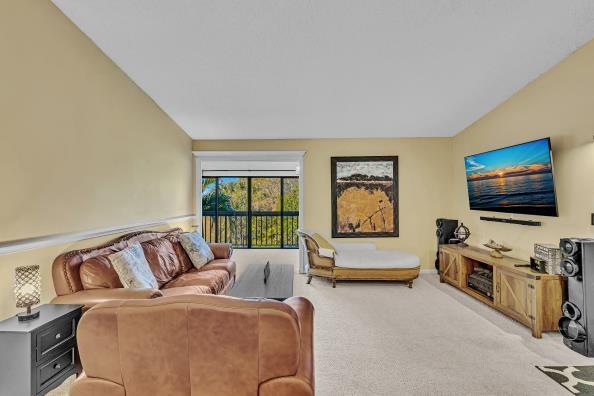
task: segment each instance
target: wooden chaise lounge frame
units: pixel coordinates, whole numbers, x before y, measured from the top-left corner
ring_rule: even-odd
[[[414,279],[418,278],[420,271],[420,266],[413,268],[384,268],[380,269],[350,268],[336,267],[334,258],[326,257],[319,254],[320,245],[308,234],[298,230],[298,235],[303,238],[306,248],[309,261],[309,266],[307,284],[310,284],[313,276],[317,276],[329,279],[332,283],[332,287],[335,288],[337,280],[361,280],[396,281],[407,282],[409,288],[412,288]]]

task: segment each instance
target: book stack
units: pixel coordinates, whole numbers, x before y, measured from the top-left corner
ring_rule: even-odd
[[[547,273],[557,275],[561,273],[560,269],[561,255],[561,251],[558,245],[552,244],[542,244],[538,243],[534,245],[534,254],[536,258],[546,261],[545,268]]]

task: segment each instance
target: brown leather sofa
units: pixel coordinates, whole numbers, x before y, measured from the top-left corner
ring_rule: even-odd
[[[251,395],[272,396],[314,396],[313,306],[306,298],[293,297],[282,302],[266,300],[257,301],[218,296],[201,295],[169,297],[152,300],[116,301],[95,306],[84,315],[78,327],[77,340],[84,373],[71,385],[70,396],[79,396],[214,395],[221,396]]]
[[[55,259],[52,270],[55,290],[57,295],[51,302],[58,304],[82,304],[87,309],[99,303],[115,300],[130,299],[147,299],[165,296],[209,294],[225,294],[233,285],[235,281],[236,267],[235,262],[231,260],[232,248],[229,244],[217,243],[209,244],[216,259],[197,270],[192,264],[189,257],[179,242],[181,229],[177,228],[166,232],[142,231],[124,235],[103,245],[64,253]],[[108,255],[121,250],[136,242],[140,243],[160,289],[133,289],[123,288],[118,276],[108,259]]]

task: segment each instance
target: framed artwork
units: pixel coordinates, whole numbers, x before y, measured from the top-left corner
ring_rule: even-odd
[[[361,237],[399,237],[398,214],[398,156],[369,156],[367,157],[331,157],[332,223],[332,238]]]

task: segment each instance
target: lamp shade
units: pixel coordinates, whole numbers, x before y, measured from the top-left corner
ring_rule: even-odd
[[[33,305],[40,303],[41,291],[41,285],[39,265],[29,266],[17,267],[15,270],[15,289],[16,307],[21,308],[27,308]]]

